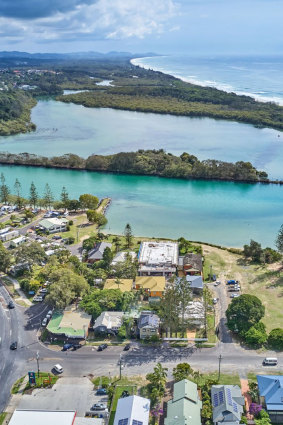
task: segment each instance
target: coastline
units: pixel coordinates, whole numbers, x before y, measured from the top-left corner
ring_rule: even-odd
[[[137,66],[147,70],[150,69],[154,71],[160,72],[174,77],[184,82],[194,85],[204,87],[209,87],[217,89],[223,91],[227,93],[234,93],[240,96],[247,96],[252,98],[259,102],[269,103],[271,102],[283,107],[283,99],[274,97],[267,97],[256,94],[251,92],[247,92],[235,89],[234,87],[228,84],[214,81],[205,81],[199,80],[195,78],[188,78],[176,72],[168,71],[162,67],[144,64],[142,60],[150,59],[154,56],[147,56],[145,57],[134,58],[129,61],[133,66]],[[161,55],[155,57],[169,57],[169,55]]]

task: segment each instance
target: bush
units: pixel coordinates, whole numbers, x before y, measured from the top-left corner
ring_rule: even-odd
[[[266,331],[265,326],[262,322],[258,322],[253,326],[246,332],[244,334],[244,339],[247,344],[254,347],[259,347],[263,345],[267,340],[267,335]]]
[[[283,329],[279,328],[274,328],[270,333],[268,337],[268,344],[271,348],[279,350],[283,350]]]
[[[73,220],[69,220],[68,225],[71,226],[73,225]]]

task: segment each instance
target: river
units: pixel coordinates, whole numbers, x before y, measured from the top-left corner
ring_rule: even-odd
[[[181,236],[194,240],[200,240],[223,245],[240,247],[252,238],[260,242],[265,246],[274,246],[274,240],[279,228],[282,223],[283,187],[277,185],[247,184],[228,182],[200,181],[189,181],[142,176],[117,175],[82,171],[49,169],[15,166],[0,166],[1,170],[4,174],[11,188],[17,176],[22,185],[23,195],[27,196],[31,182],[34,181],[41,196],[45,185],[48,182],[55,196],[59,198],[62,186],[66,186],[72,199],[83,193],[91,193],[101,197],[110,196],[113,202],[107,213],[108,223],[104,231],[121,234],[127,222],[131,224],[135,235],[177,238]]]

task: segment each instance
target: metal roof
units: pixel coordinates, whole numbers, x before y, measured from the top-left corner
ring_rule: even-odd
[[[8,425],[50,425],[52,422],[52,425],[72,425],[74,422],[76,414],[76,411],[59,411],[37,410],[20,410],[16,409]]]

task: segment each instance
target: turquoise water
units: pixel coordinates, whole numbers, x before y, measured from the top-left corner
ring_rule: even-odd
[[[283,178],[282,164],[283,160],[283,135],[278,138],[279,132],[271,129],[258,129],[250,125],[205,118],[193,118],[106,109],[96,109],[86,108],[80,105],[67,104],[50,100],[40,100],[32,112],[32,120],[37,126],[37,132],[5,137],[0,137],[0,151],[7,151],[13,153],[27,152],[49,156],[73,152],[85,157],[93,153],[100,154],[110,154],[122,151],[134,151],[140,149],[162,148],[167,151],[178,155],[186,151],[198,156],[201,160],[206,159],[216,159],[233,162],[238,160],[251,161],[257,168],[267,171],[271,178]]]
[[[0,171],[4,173],[9,184],[12,188],[16,177],[21,181],[24,196],[28,194],[30,184],[33,180],[41,194],[47,181],[58,199],[63,185],[67,187],[71,198],[76,197],[85,192],[94,194],[100,197],[110,196],[113,201],[107,213],[108,221],[106,231],[114,233],[121,233],[128,222],[131,224],[135,235],[177,238],[181,236],[194,240],[200,240],[228,246],[241,246],[252,238],[260,242],[264,245],[274,246],[274,240],[280,226],[283,222],[282,206],[283,202],[283,188],[278,185],[245,184],[226,182],[198,181],[187,181],[140,176],[133,176],[117,175],[80,171],[22,167],[16,166],[1,166]]]

